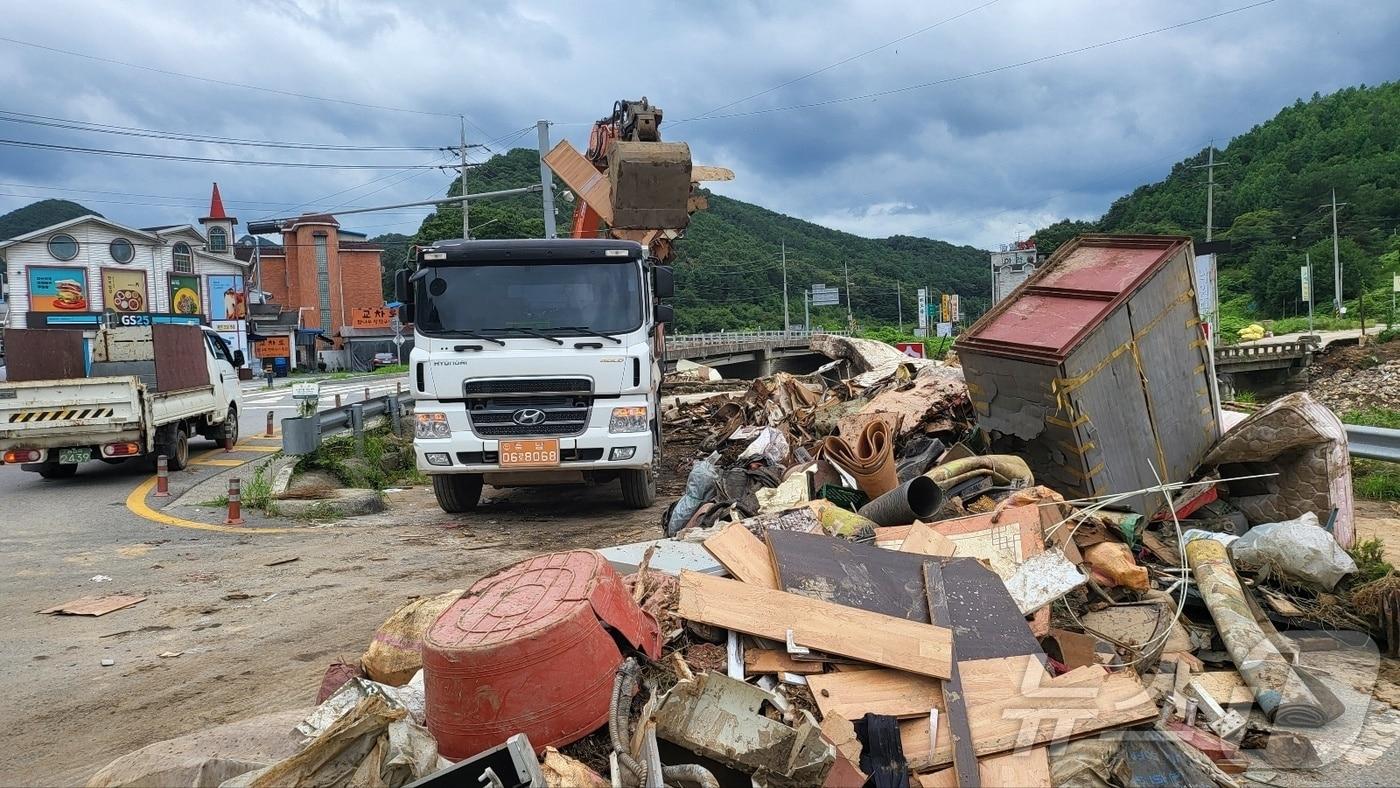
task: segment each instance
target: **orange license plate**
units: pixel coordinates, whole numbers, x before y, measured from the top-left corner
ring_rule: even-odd
[[[545,467],[558,466],[560,462],[559,443],[558,439],[538,439],[534,440],[499,441],[499,463],[502,468]]]

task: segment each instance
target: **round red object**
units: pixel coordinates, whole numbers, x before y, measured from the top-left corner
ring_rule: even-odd
[[[437,619],[424,638],[422,650],[425,678],[427,724],[443,756],[457,761],[498,745],[516,733],[525,732],[536,750],[575,742],[606,723],[614,673],[624,657],[608,628],[654,656],[660,648],[657,621],[635,605],[616,572],[599,554],[587,550],[541,555],[482,579]]]

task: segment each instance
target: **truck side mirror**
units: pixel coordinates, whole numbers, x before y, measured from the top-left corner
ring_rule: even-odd
[[[410,277],[412,272],[406,269],[401,269],[395,272],[394,281],[395,300],[406,304],[411,302],[411,292]]]
[[[655,322],[659,324],[668,324],[672,322],[675,316],[674,309],[671,305],[663,304],[659,304],[654,306],[654,312]]]
[[[674,270],[668,266],[654,266],[653,271],[653,286],[654,296],[658,299],[665,299],[673,297],[675,292],[674,279]]]
[[[232,359],[232,363],[235,368],[242,368],[246,363],[246,358],[243,350],[239,349],[233,351]]]

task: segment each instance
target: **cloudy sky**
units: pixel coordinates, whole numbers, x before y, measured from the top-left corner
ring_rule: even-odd
[[[203,4],[48,1],[7,5],[0,43],[0,140],[208,159],[390,167],[386,169],[299,168],[114,156],[0,144],[0,213],[48,196],[74,199],[123,222],[146,225],[191,221],[204,213],[212,180],[241,220],[338,207],[378,205],[437,196],[451,175],[408,166],[441,164],[465,114],[469,141],[497,149],[535,143],[534,121],[553,120],[552,134],[582,146],[591,120],[606,113],[615,99],[645,95],[665,109],[664,138],[689,142],[697,162],[732,167],[738,177],[716,191],[861,235],[916,234],[990,248],[1060,217],[1094,218],[1124,191],[1164,176],[1171,163],[1262,122],[1299,97],[1400,76],[1400,7],[1391,0],[1175,0],[939,0],[935,2],[589,2],[315,2],[311,0],[245,0],[200,10]],[[256,147],[71,129],[71,121],[176,134],[349,147],[344,150]],[[346,225],[370,233],[415,231],[424,210],[347,217]]]

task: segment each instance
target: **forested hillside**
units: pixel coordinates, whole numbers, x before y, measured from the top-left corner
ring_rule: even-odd
[[[1344,271],[1343,295],[1352,318],[1358,313],[1358,295],[1364,288],[1371,316],[1389,301],[1390,274],[1400,269],[1400,245],[1395,232],[1400,220],[1400,82],[1352,88],[1298,102],[1216,150],[1215,161],[1226,165],[1216,169],[1215,240],[1230,241],[1230,250],[1219,257],[1221,294],[1228,315],[1275,318],[1307,313],[1306,303],[1300,300],[1299,270],[1310,253],[1315,272],[1315,301],[1318,314],[1332,314],[1333,287],[1330,198],[1334,188],[1339,204],[1340,256]],[[1139,188],[1120,199],[1096,222],[1061,222],[1036,232],[1037,245],[1046,252],[1081,231],[1186,233],[1204,241],[1206,194],[1206,149],[1175,166],[1165,180]]]
[[[915,320],[915,289],[920,286],[962,294],[965,313],[976,314],[985,306],[989,283],[987,252],[970,247],[913,237],[869,239],[825,228],[744,202],[711,194],[709,209],[695,215],[685,238],[677,243],[677,330],[684,332],[729,329],[779,329],[782,325],[782,244],[787,246],[789,309],[794,324],[803,322],[803,289],[815,282],[844,288],[844,266],[849,266],[855,315],[862,324],[895,323],[898,318],[897,282],[902,285],[903,313],[907,325]],[[529,195],[475,203],[470,211],[473,238],[542,237],[541,196]],[[518,149],[494,157],[468,174],[471,192],[513,188],[538,182],[538,156],[534,150]],[[426,219],[412,242],[421,244],[441,239],[461,237],[461,209],[444,207]],[[813,310],[813,322],[836,328],[845,326],[845,306]],[[557,224],[560,234],[567,234],[573,205],[557,199]],[[386,250],[386,268],[394,261]],[[460,193],[455,182],[450,194]]]
[[[13,238],[66,220],[89,214],[102,215],[84,206],[71,201],[59,199],[48,199],[33,203],[0,216],[0,240]],[[4,266],[4,255],[0,251],[0,271]]]

